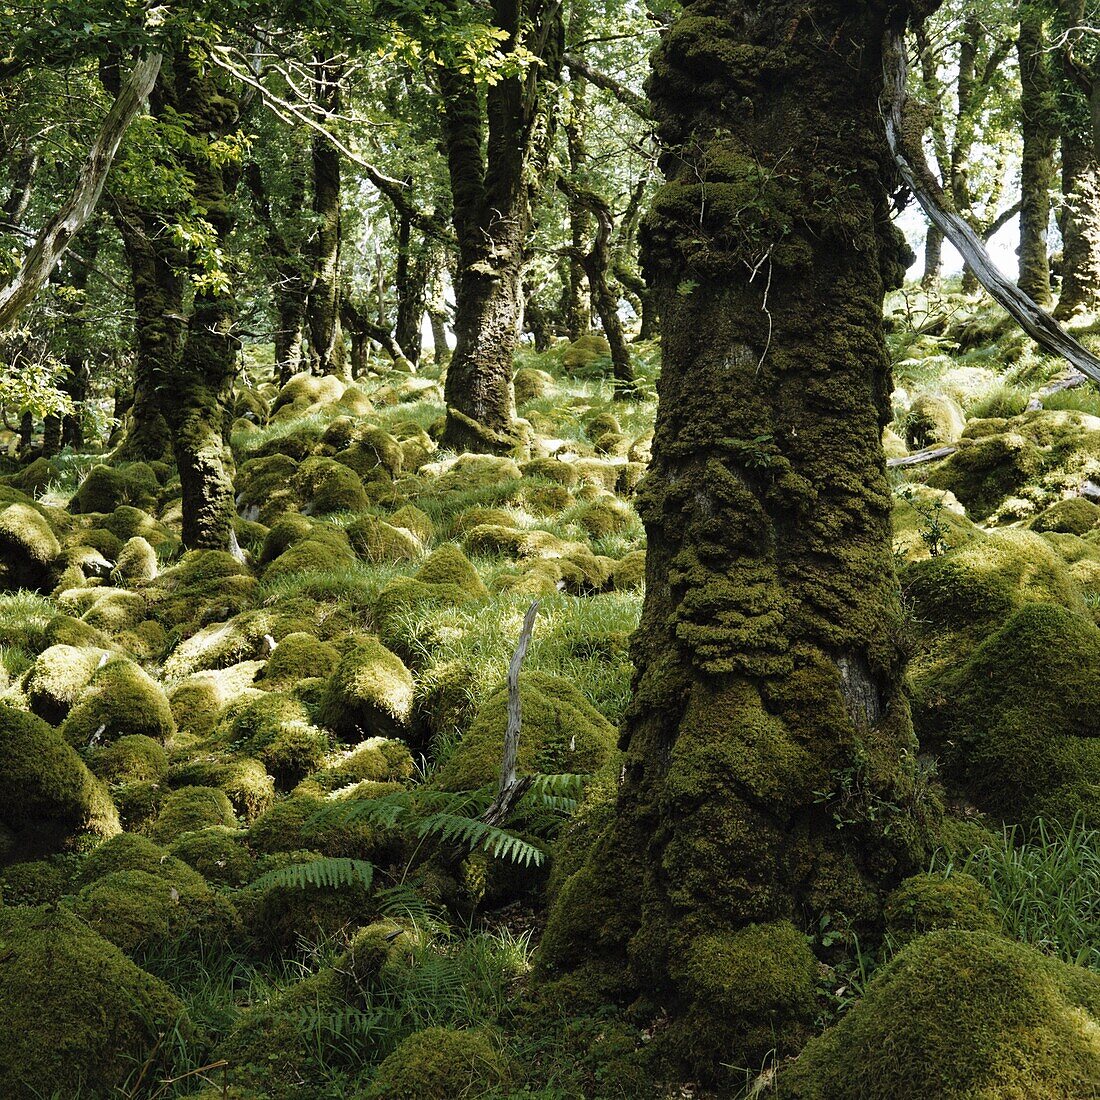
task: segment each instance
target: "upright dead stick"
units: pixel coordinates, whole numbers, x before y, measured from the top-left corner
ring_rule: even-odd
[[[520,672],[531,638],[540,600],[535,600],[526,612],[518,642],[511,659],[508,676],[508,721],[505,735],[500,777],[496,798],[481,817],[489,825],[497,825],[506,820],[512,808],[531,785],[532,776],[516,779],[516,765],[521,724]]]

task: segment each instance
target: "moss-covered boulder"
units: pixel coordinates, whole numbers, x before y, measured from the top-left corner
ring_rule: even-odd
[[[80,889],[109,875],[124,871],[142,871],[162,878],[179,888],[199,888],[202,884],[202,877],[183,862],[169,854],[167,850],[146,836],[132,833],[124,833],[115,836],[99,845],[85,856],[75,876],[74,886]]]
[[[953,443],[961,436],[965,427],[965,418],[957,402],[950,397],[933,394],[921,394],[912,402],[904,423],[906,442],[911,449],[918,450],[933,446]]]
[[[50,646],[39,655],[25,677],[23,686],[31,711],[54,725],[59,725],[65,718],[92,678],[100,664],[108,655],[105,650],[89,647],[78,647],[64,644]]]
[[[215,884],[234,887],[242,885],[254,877],[255,858],[245,843],[242,832],[222,826],[213,826],[184,834],[170,844],[169,849],[172,855],[200,874],[208,881]]]
[[[361,479],[357,473],[342,463],[330,458],[314,457],[306,460],[301,464],[295,476],[294,486],[301,498],[307,502],[305,509],[312,514],[325,514],[344,511],[357,512],[366,508],[367,502]]]
[[[16,503],[7,505],[0,513],[0,587],[17,589],[21,588],[44,589],[48,584],[51,566],[61,553],[61,546],[53,530],[41,513],[29,504]]]
[[[209,624],[219,624],[252,607],[256,596],[257,582],[246,567],[228,552],[216,550],[191,550],[177,564],[162,572],[146,594],[151,601],[154,616],[169,630],[176,629],[186,637]]]
[[[606,338],[602,334],[588,333],[580,336],[565,348],[561,356],[562,365],[566,372],[572,374],[585,374],[605,361],[610,359],[610,346]]]
[[[97,777],[109,784],[126,784],[138,782],[159,782],[167,777],[169,769],[168,756],[160,742],[144,735],[127,735],[113,742],[95,747],[88,755],[89,766]]]
[[[414,560],[422,556],[423,548],[419,539],[410,531],[393,525],[373,515],[362,515],[345,529],[353,550],[361,560],[373,563],[383,563]]]
[[[376,737],[368,739],[344,753],[337,754],[328,761],[325,768],[312,774],[296,788],[295,792],[323,796],[351,785],[366,782],[389,784],[399,784],[411,778],[415,770],[414,761],[406,745],[399,740]]]
[[[178,681],[169,691],[168,698],[179,732],[205,738],[215,728],[224,708],[250,693],[257,678],[266,668],[263,661],[246,661],[221,669],[209,670],[191,674]]]
[[[0,1094],[12,1100],[29,1100],[40,1097],[106,1096],[112,1093],[161,1050],[161,1037],[178,1027],[186,1034],[188,1027],[183,1005],[162,982],[137,967],[117,949],[64,909],[0,908]]]
[[[99,465],[92,467],[82,481],[69,505],[72,513],[111,513],[121,505],[129,505],[148,510],[155,508],[160,489],[155,473],[147,464],[141,462],[111,466]]]
[[[1100,505],[1082,497],[1073,497],[1056,502],[1049,506],[1033,519],[1029,525],[1033,531],[1064,533],[1083,535],[1094,529],[1100,521]]]
[[[122,584],[138,584],[154,580],[158,573],[158,562],[156,552],[151,544],[143,537],[139,535],[127,540],[120,551],[114,567],[114,575]]]
[[[509,1063],[489,1033],[483,1030],[456,1030],[444,1028],[430,1028],[408,1036],[379,1066],[370,1086],[363,1095],[363,1100],[451,1100],[456,1097],[481,1095],[506,1085],[511,1073]]]
[[[895,943],[903,944],[929,932],[944,929],[997,932],[1000,926],[988,890],[971,875],[961,872],[948,874],[926,873],[913,876],[905,880],[888,896],[884,905],[884,916],[887,929]]]
[[[256,520],[271,525],[282,515],[297,508],[300,502],[294,483],[298,465],[294,459],[281,453],[268,456],[249,459],[240,466],[235,483],[237,493],[236,504],[239,514],[247,519]]]
[[[411,715],[414,686],[413,676],[400,659],[376,639],[365,638],[344,656],[328,683],[317,714],[317,721],[343,740],[358,740],[370,735],[394,736],[406,729]]]
[[[592,774],[608,761],[615,750],[617,735],[613,727],[580,693],[569,681],[544,673],[531,671],[520,675],[522,727],[517,760],[517,772]],[[502,687],[486,700],[463,739],[455,748],[435,778],[436,784],[446,790],[465,790],[483,787],[494,783],[499,775],[507,720],[508,688]]]
[[[0,823],[10,831],[9,860],[13,861],[77,846],[86,838],[107,837],[119,832],[118,816],[109,794],[59,733],[37,717],[0,702]]]
[[[283,638],[272,652],[257,682],[264,689],[286,689],[305,679],[330,676],[335,670],[340,660],[339,650],[306,632],[294,632]]]
[[[332,805],[324,797],[294,794],[274,804],[248,831],[249,846],[260,855],[271,855],[307,851],[334,858],[345,858],[375,861],[393,848],[394,836],[381,826],[324,814]]]
[[[173,786],[196,787],[213,787],[225,792],[235,812],[245,823],[255,820],[275,802],[277,774],[269,774],[269,767],[261,760],[235,754],[219,753],[207,753],[171,768],[168,780]]]
[[[294,542],[265,569],[265,580],[269,581],[281,577],[289,577],[308,572],[322,572],[339,569],[355,563],[356,559],[346,533],[334,528],[315,525],[307,536]]]
[[[70,711],[62,727],[62,732],[71,745],[84,746],[112,741],[124,736],[141,735],[163,743],[173,735],[176,728],[170,705],[163,688],[135,663],[124,658],[113,658],[97,669],[78,702]]]
[[[188,832],[213,826],[235,827],[237,823],[231,802],[223,790],[211,787],[189,786],[173,791],[167,798],[159,814],[149,830],[150,836],[158,842],[168,843]]]
[[[1100,1074],[1100,976],[1043,955],[1028,947],[985,932],[940,931],[916,940],[874,978],[862,999],[839,1023],[809,1042],[793,1066],[780,1074],[778,1093],[784,1100],[894,1100],[901,1097],[935,1097],[944,1100],[1039,1100],[1079,1100],[1095,1093]]]

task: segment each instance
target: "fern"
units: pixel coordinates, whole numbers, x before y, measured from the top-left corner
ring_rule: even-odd
[[[305,889],[310,887],[335,888],[342,886],[361,885],[368,890],[373,882],[374,866],[366,861],[347,858],[326,858],[311,862],[294,864],[271,871],[261,876],[252,883],[252,888],[263,889],[279,886],[296,889]]]
[[[418,826],[417,833],[418,837],[438,836],[441,840],[463,842],[471,851],[482,847],[495,857],[503,858],[527,866],[541,864],[544,854],[537,848],[514,834],[476,819],[440,811],[423,819]]]

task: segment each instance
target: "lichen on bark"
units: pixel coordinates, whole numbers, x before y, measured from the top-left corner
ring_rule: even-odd
[[[881,321],[884,290],[899,284],[910,256],[889,215],[889,162],[878,113],[882,37],[888,20],[908,17],[910,4],[694,1],[664,38],[648,85],[665,151],[666,184],[655,198],[644,228],[645,266],[660,303],[663,361],[652,465],[637,498],[648,538],[646,603],[634,646],[634,696],[621,733],[626,762],[615,816],[553,907],[541,957],[542,973],[564,993],[619,997],[641,1014],[670,1014],[656,1044],[669,1063],[719,1081],[730,1065],[750,1065],[797,1048],[813,1019],[816,964],[810,945],[829,958],[816,934],[823,919],[867,937],[880,930],[882,896],[923,858],[937,805],[920,773],[902,681],[898,595],[890,548],[889,495],[880,440],[891,386]]]

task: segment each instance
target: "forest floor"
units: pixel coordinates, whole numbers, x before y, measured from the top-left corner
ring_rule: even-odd
[[[644,599],[644,532],[632,501],[651,449],[658,349],[634,345],[644,401],[613,401],[599,340],[520,356],[516,403],[536,442],[531,460],[444,454],[433,439],[444,410],[437,369],[344,381],[298,376],[280,390],[261,361],[250,363],[251,387],[237,389],[233,437],[241,554],[181,550],[178,482],[168,462],[124,463],[76,452],[9,468],[0,485],[0,1031],[19,1038],[0,1055],[3,1096],[261,1098],[638,1097],[651,1089],[639,1051],[653,1030],[614,1011],[579,1018],[537,1003],[530,978],[547,905],[611,804],[621,765],[616,730],[630,695],[629,641]],[[942,787],[950,815],[932,874],[976,880],[971,925],[953,911],[948,926],[993,928],[1067,962],[1100,971],[1100,738],[1100,485],[1100,397],[1092,385],[1041,393],[1065,373],[992,311],[957,295],[893,297],[888,340],[898,385],[885,447],[895,461],[929,447],[955,448],[944,458],[890,469],[915,719],[930,782]],[[541,601],[523,672],[519,771],[539,776],[504,828],[480,820],[497,787],[507,706],[505,677],[525,611]],[[909,909],[875,953],[854,945],[822,972],[819,1026],[828,1027],[856,1007],[875,971],[914,933],[940,926]],[[857,777],[835,815],[864,814]],[[842,913],[815,934],[827,946],[845,939]],[[664,1096],[708,1096],[689,1084]]]

